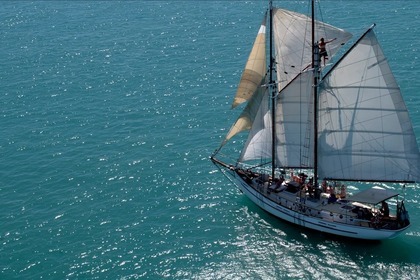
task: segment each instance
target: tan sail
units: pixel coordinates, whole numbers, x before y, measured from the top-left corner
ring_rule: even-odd
[[[265,75],[266,71],[266,50],[265,46],[266,32],[266,18],[265,16],[256,38],[252,49],[247,62],[238,87],[234,100],[232,104],[232,108],[234,108],[240,104],[244,102],[249,100],[256,91]]]
[[[232,126],[222,144],[222,146],[234,136],[239,133],[243,131],[250,130],[257,114],[260,109],[262,103],[263,97],[268,95],[267,88],[261,85],[261,82],[257,88],[257,93],[252,96],[252,97],[237,120]],[[265,107],[269,106],[266,99],[267,104]]]

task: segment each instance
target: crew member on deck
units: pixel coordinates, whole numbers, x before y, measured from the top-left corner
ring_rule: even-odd
[[[331,203],[335,203],[337,201],[337,197],[336,197],[335,193],[331,192],[333,193],[330,193],[330,198],[329,196],[328,201],[329,205]]]
[[[340,193],[340,198],[342,199],[346,198],[346,187],[344,184],[341,186]]]
[[[326,193],[327,193],[327,184],[326,180],[323,180],[321,185],[322,189],[323,192]]]
[[[382,205],[380,209],[380,212],[383,217],[389,217],[389,209],[388,204],[384,201],[382,201]]]

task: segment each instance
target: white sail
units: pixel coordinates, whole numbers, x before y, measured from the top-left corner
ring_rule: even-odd
[[[254,123],[259,123],[262,121],[257,119],[256,118],[261,110],[268,110],[268,104],[267,99],[268,92],[267,87],[261,85],[257,88],[257,92],[253,95],[240,115],[229,131],[222,144],[222,146],[234,136],[239,133],[243,131],[249,130],[254,126]],[[263,100],[267,105],[264,105]],[[259,107],[263,107],[262,109]]]
[[[310,67],[312,59],[312,50],[311,19],[305,15],[298,13],[281,9],[274,9],[273,28],[276,54],[277,70],[277,76],[281,89],[302,71]],[[322,22],[316,21],[315,26],[315,40],[318,41],[322,38],[326,40],[337,39],[326,45],[327,50],[330,57],[334,55],[340,48],[340,47],[352,37],[351,33]]]
[[[284,89],[280,93],[277,98],[276,115],[276,133],[277,139],[276,146],[277,166],[288,167],[304,167],[308,168],[313,167],[313,107],[313,97],[312,93],[313,83],[313,71],[306,71],[298,76]]]
[[[323,82],[319,98],[319,129],[318,133],[319,177],[355,180],[401,181],[420,180],[420,155],[410,119],[399,88],[373,31],[369,30],[365,35],[343,58]]]
[[[241,78],[234,100],[232,104],[232,108],[234,108],[238,105],[250,99],[257,89],[261,82],[264,77],[267,70],[266,63],[266,35],[266,18],[265,16],[256,38],[244,70],[242,74]]]
[[[256,114],[253,121],[250,133],[241,154],[239,161],[243,161],[264,159],[271,158],[272,136],[272,127],[271,112],[269,109],[269,91],[266,87],[265,90],[258,94],[260,97],[259,103],[260,105]],[[258,98],[254,97],[249,103]]]

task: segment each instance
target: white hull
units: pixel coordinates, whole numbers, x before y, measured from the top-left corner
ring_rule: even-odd
[[[392,239],[404,231],[407,227],[398,230],[376,229],[372,227],[346,224],[332,221],[328,221],[327,217],[322,218],[312,217],[301,212],[292,209],[294,207],[285,207],[267,197],[250,186],[238,175],[234,174],[236,180],[235,184],[239,187],[241,191],[257,205],[264,210],[281,219],[303,227],[331,234],[341,236],[360,239],[373,240],[377,240]]]

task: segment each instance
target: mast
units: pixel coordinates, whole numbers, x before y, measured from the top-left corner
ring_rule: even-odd
[[[276,84],[274,83],[273,76],[274,59],[273,54],[273,13],[272,0],[270,0],[269,3],[270,17],[269,15],[270,35],[269,44],[270,48],[270,52],[269,56],[270,62],[269,69],[270,67],[269,76],[269,84],[272,96],[271,100],[272,132],[272,165],[272,179],[276,178],[275,177],[276,157],[276,151],[275,147],[276,145],[275,140],[276,140],[275,117],[276,113],[275,110]]]
[[[315,10],[314,5],[315,0],[311,0],[312,22],[312,67],[314,72],[313,77],[313,98],[314,105],[313,110],[314,108],[313,116],[314,124],[314,173],[313,182],[315,186],[317,186],[318,178],[318,171],[317,173],[318,166],[318,162],[317,160],[318,154],[317,150],[318,146],[318,113],[317,115],[318,107],[318,96],[319,62],[319,48],[317,43],[315,40]]]

